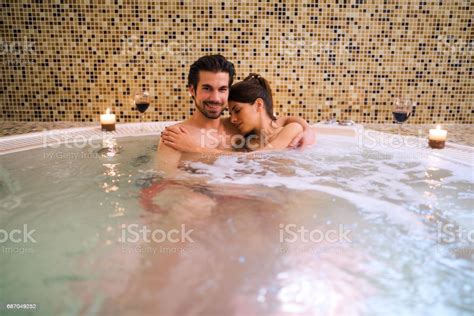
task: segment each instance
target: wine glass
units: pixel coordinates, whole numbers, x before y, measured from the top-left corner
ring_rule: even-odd
[[[410,99],[406,98],[395,98],[393,103],[392,112],[393,115],[395,120],[399,125],[399,134],[402,130],[402,124],[406,121],[407,121],[411,114],[411,110],[413,105],[413,103]]]
[[[136,108],[140,113],[140,131],[143,131],[143,118],[144,114],[147,110],[149,107],[151,99],[150,96],[149,92],[145,90],[137,92],[134,96],[134,104]]]

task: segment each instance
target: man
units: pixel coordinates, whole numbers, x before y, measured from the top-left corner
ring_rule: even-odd
[[[229,118],[221,118],[222,114],[227,105],[229,89],[232,84],[235,73],[234,65],[221,55],[210,55],[199,58],[190,68],[188,79],[188,91],[193,98],[197,109],[190,118],[169,128],[170,132],[177,129],[185,129],[188,136],[195,138],[194,143],[198,143],[202,146],[228,151],[232,151],[232,145],[233,137],[239,134],[238,130],[232,125]],[[180,161],[193,159],[193,154],[178,151],[168,146],[161,140],[159,145],[156,163],[157,169],[162,171],[166,174],[171,175],[176,171]],[[283,126],[291,122],[297,122],[303,126],[304,131],[293,140],[291,146],[303,145],[311,145],[314,141],[314,133],[307,123],[301,118],[293,117],[289,118],[280,118],[278,124]]]

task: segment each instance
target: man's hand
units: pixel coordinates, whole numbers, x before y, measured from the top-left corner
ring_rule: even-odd
[[[187,152],[196,153],[200,152],[201,146],[199,143],[199,141],[194,138],[185,127],[181,126],[173,126],[165,129],[161,136],[164,144],[178,151],[183,152]]]
[[[316,137],[315,136],[315,131],[310,127],[301,132],[296,136],[295,137],[290,144],[289,147],[294,148],[303,148],[307,146],[311,146],[311,145],[315,144]]]

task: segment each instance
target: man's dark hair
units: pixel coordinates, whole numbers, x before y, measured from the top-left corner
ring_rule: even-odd
[[[188,76],[188,87],[192,86],[195,90],[198,84],[200,71],[208,71],[216,73],[221,72],[225,72],[229,74],[229,87],[231,86],[234,78],[235,72],[234,65],[223,56],[219,54],[217,55],[212,55],[204,56],[200,58],[191,65]]]

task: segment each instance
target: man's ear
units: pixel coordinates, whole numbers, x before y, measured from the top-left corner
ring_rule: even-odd
[[[191,96],[194,100],[195,98],[195,91],[193,85],[189,85],[188,90],[189,96]]]

